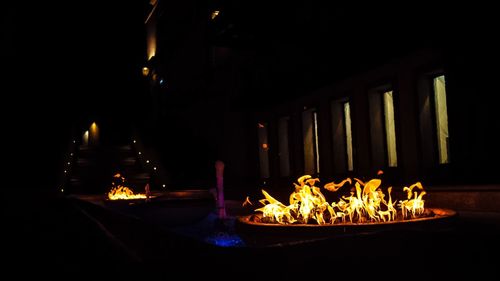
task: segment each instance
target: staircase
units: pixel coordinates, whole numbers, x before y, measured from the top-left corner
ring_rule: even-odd
[[[106,194],[111,188],[113,180],[113,175],[120,173],[125,179],[125,184],[135,192],[142,192],[146,184],[150,182],[151,176],[142,166],[136,155],[137,155],[131,145],[99,145],[95,146],[79,145],[75,150],[71,169],[68,169],[67,181],[65,184],[65,189],[67,193],[80,194]]]

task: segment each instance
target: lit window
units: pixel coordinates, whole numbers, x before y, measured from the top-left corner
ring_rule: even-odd
[[[385,127],[386,136],[387,158],[387,163],[389,167],[397,167],[397,159],[396,142],[395,123],[394,114],[393,91],[388,91],[383,94],[384,111]]]
[[[348,171],[353,171],[353,155],[352,136],[351,117],[350,106],[349,102],[345,102],[344,105],[344,113],[345,133],[346,147],[347,161],[347,165]]]
[[[303,133],[304,155],[304,174],[313,174],[320,173],[319,149],[318,130],[318,115],[315,109],[310,109],[303,112],[302,117]]]
[[[392,90],[386,90],[390,87],[384,86],[373,90],[369,96],[370,131],[372,164],[374,168],[393,167],[397,167],[397,147],[394,105],[394,94]]]
[[[340,100],[336,100],[331,103],[331,120],[332,128],[333,162],[333,168],[336,173],[344,173],[347,171],[353,171],[353,156],[352,135],[351,114],[350,103],[344,99]]]
[[[445,75],[434,77],[433,81],[434,99],[435,115],[437,139],[437,144],[439,156],[439,163],[442,164],[449,163],[448,149],[449,145],[448,122],[447,107],[446,98]]]

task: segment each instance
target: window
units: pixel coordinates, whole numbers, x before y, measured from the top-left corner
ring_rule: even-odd
[[[393,91],[388,91],[383,93],[384,112],[385,124],[386,141],[387,153],[387,165],[390,167],[397,167],[397,162],[396,139],[394,112]]]
[[[343,100],[337,100],[332,102],[331,107],[332,121],[331,119],[333,137],[332,135],[333,147],[333,159],[334,171],[338,173],[343,173],[347,171],[353,171],[353,154],[351,120],[351,110],[349,101]]]
[[[450,163],[449,144],[448,118],[447,109],[446,84],[445,76],[441,69],[423,73],[418,80],[419,116],[421,156],[424,169],[434,169],[437,165]]]
[[[267,123],[258,123],[258,136],[259,150],[259,154],[260,174],[261,178],[269,178],[270,176],[269,161],[269,145],[268,140]]]
[[[283,177],[290,176],[290,162],[289,143],[289,139],[290,117],[283,117],[279,119],[278,126],[279,153],[280,175]]]
[[[347,165],[348,171],[353,171],[353,156],[352,135],[351,118],[350,103],[345,101],[344,106],[344,119],[345,127],[346,145],[347,161]]]
[[[369,96],[370,132],[371,137],[372,161],[374,167],[382,167],[386,166],[391,167],[397,167],[397,145],[394,106],[394,92],[386,87],[385,87],[372,90]]]
[[[302,117],[302,122],[304,153],[304,173],[309,175],[320,173],[319,153],[318,132],[318,115],[315,109],[310,109],[303,112]]]
[[[439,160],[439,164],[444,164],[449,163],[449,158],[448,154],[449,148],[448,121],[447,108],[446,97],[445,76],[441,75],[433,78],[433,93],[435,114],[435,118],[437,139],[438,154]]]

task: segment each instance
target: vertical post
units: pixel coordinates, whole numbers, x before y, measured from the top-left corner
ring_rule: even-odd
[[[222,219],[226,218],[226,213],[224,200],[223,185],[223,180],[224,164],[222,161],[218,160],[215,164],[216,173],[217,185],[217,202],[216,200],[217,206],[217,212],[220,219]]]

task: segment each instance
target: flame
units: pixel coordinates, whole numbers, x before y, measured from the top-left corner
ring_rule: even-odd
[[[111,200],[120,200],[139,199],[145,199],[148,197],[144,194],[134,194],[132,190],[130,188],[123,186],[120,185],[116,187],[111,189],[111,190],[108,194],[108,198]]]
[[[253,204],[250,200],[249,196],[247,196],[245,200],[242,204],[243,208],[244,207],[248,205],[253,205]]]
[[[305,224],[313,222],[318,224],[351,223],[383,222],[394,221],[398,219],[411,219],[421,217],[424,213],[424,201],[422,197],[426,194],[421,183],[417,182],[409,187],[404,187],[403,191],[407,193],[407,200],[394,201],[391,195],[392,187],[387,188],[387,195],[381,190],[381,179],[372,179],[366,183],[354,177],[354,183],[349,196],[343,196],[336,202],[328,203],[320,188],[314,185],[320,180],[309,175],[304,175],[297,180],[298,184],[294,183],[295,191],[289,196],[289,205],[284,204],[274,198],[264,190],[261,190],[265,198],[258,201],[265,206],[254,210],[262,213],[263,221],[282,224],[291,224],[296,223]],[[338,184],[331,182],[323,186],[328,191],[335,192],[347,183],[352,186],[353,181],[349,177]],[[416,187],[420,192],[414,191]]]
[[[115,182],[112,182],[112,188],[108,193],[108,198],[111,200],[120,200],[141,199],[147,199],[148,197],[147,195],[139,193],[140,194],[134,194],[134,192],[128,187],[124,186],[125,178],[119,173],[118,173],[113,176],[113,178],[122,180],[121,181],[121,183],[117,184],[117,186]],[[146,191],[148,191],[149,190],[149,186],[147,185]]]

